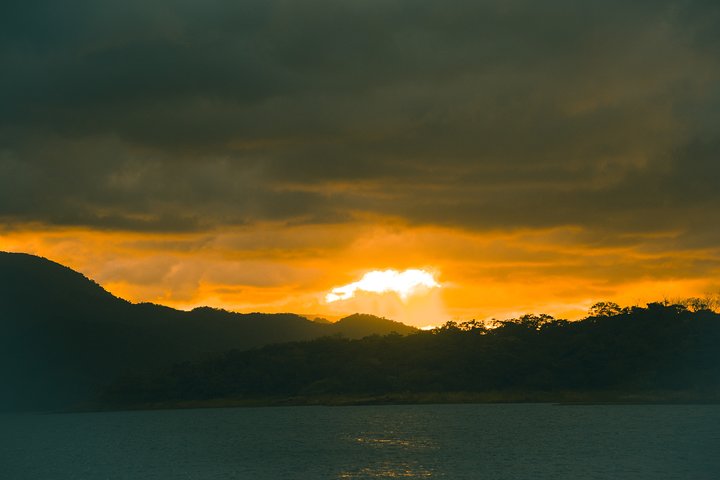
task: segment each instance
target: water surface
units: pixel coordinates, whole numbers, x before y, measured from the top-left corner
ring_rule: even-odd
[[[0,477],[14,480],[117,479],[139,480],[272,479],[374,479],[378,478],[513,479],[720,479],[720,405],[692,405],[565,406],[516,404],[512,405],[446,405],[249,408],[0,416]]]

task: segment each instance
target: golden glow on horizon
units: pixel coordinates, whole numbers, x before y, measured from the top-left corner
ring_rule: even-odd
[[[477,232],[437,227],[418,227],[389,223],[374,223],[294,226],[268,224],[203,232],[171,233],[105,231],[32,225],[0,232],[0,250],[39,254],[85,274],[114,294],[134,302],[152,302],[186,310],[203,305],[237,311],[290,312],[336,319],[356,312],[371,313],[418,326],[441,325],[445,320],[502,319],[529,313],[547,313],[560,318],[581,319],[596,301],[613,301],[623,305],[639,305],[668,298],[700,297],[720,292],[720,248],[677,249],[673,232],[655,236],[639,236],[623,243],[600,244],[580,228],[570,228]],[[339,285],[353,284],[366,272],[369,258],[376,265],[392,266],[399,271],[430,265],[442,273],[441,288],[423,288],[403,300],[398,292],[373,293],[357,289],[354,297],[328,303],[325,296]]]
[[[406,300],[419,290],[425,289],[440,288],[439,284],[431,273],[420,269],[410,269],[400,272],[396,270],[388,269],[389,270],[367,272],[359,281],[333,288],[331,292],[326,295],[325,300],[329,303],[349,299],[355,296],[358,291],[377,293],[393,292],[398,294],[402,300]]]

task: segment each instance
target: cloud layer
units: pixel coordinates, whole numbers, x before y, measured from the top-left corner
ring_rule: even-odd
[[[296,223],[338,223],[369,215],[389,216],[420,224],[438,224],[477,229],[578,225],[604,232],[682,230],[716,238],[719,166],[720,84],[718,8],[715,2],[538,2],[322,1],[216,1],[204,2],[14,2],[4,7],[0,38],[4,74],[0,80],[0,214],[8,223],[35,222],[133,230],[178,231],[269,221]]]

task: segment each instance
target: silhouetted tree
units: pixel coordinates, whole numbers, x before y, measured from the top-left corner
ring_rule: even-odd
[[[617,315],[621,314],[623,310],[617,303],[613,302],[598,302],[590,307],[589,311],[589,315],[593,317],[608,317]]]

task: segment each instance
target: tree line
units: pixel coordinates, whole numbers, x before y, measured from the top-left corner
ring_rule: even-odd
[[[692,392],[701,398],[719,398],[720,389],[720,315],[707,306],[666,302],[623,308],[611,302],[602,302],[593,306],[585,320],[568,321],[541,314],[490,322],[449,322],[430,331],[420,331],[407,335],[378,335],[352,340],[337,335],[314,340],[271,345],[247,351],[231,351],[208,361],[176,364],[162,375],[126,378],[113,384],[104,393],[104,400],[119,403],[202,400],[226,398],[279,397],[303,397],[329,395],[370,395],[442,392],[641,392]]]

